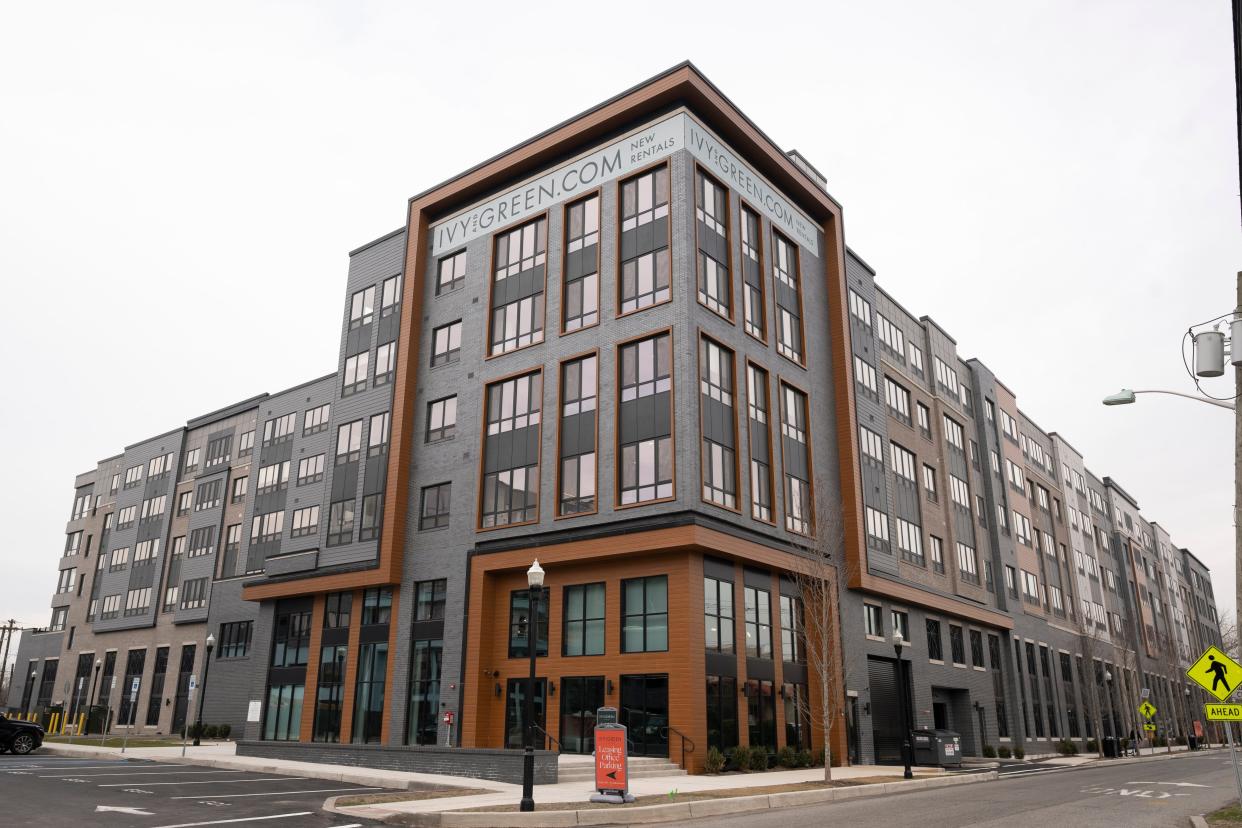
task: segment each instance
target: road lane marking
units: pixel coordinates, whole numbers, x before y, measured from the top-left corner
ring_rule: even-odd
[[[36,766],[23,766],[16,764],[11,765],[11,767],[22,767],[23,770],[63,770],[67,772],[71,769],[76,772],[77,770],[96,769],[117,769],[127,766],[123,761],[109,765],[87,766],[79,766],[70,764],[64,765]],[[132,767],[175,767],[175,765],[167,764],[163,765],[159,764],[139,764]],[[0,769],[10,767],[10,765],[0,765]],[[14,774],[17,771],[7,771]]]
[[[347,825],[337,826],[333,826],[333,828],[362,828],[362,824],[358,823],[352,823]]]
[[[222,824],[248,822],[297,817],[310,815],[314,812],[307,811],[257,817],[241,818],[200,822],[175,824],[162,826],[155,826],[155,828],[196,828],[200,826],[218,825]]]
[[[131,815],[136,815],[147,816],[154,815],[154,813],[144,809],[135,807],[96,805],[95,813],[106,812],[113,812]]]
[[[351,791],[385,790],[378,787],[352,787],[354,788],[320,789],[239,794],[208,795],[188,796],[180,796],[168,797],[172,800],[197,799],[216,799],[278,795],[287,796],[312,793]]]
[[[159,770],[155,771],[129,771],[118,773],[88,774],[67,773],[40,776],[37,778],[60,778],[66,776],[71,776],[87,778],[144,775],[181,775],[200,774],[239,773],[246,772],[241,770],[181,771]]]
[[[1172,782],[1150,781],[1142,781],[1140,782],[1133,782],[1127,783],[1133,785],[1170,785],[1184,787],[1211,788],[1212,786],[1186,782]]]
[[[302,780],[306,777],[275,777],[271,778],[209,780],[177,782],[145,782],[142,784],[149,786],[210,784],[217,783],[224,784],[255,783],[260,782],[283,781]],[[98,785],[98,787],[123,787],[132,783],[107,783]]]

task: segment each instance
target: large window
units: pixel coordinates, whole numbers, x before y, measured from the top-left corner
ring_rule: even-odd
[[[450,438],[455,434],[457,415],[457,395],[449,396],[428,403],[428,410],[425,442],[430,443]]]
[[[356,743],[378,743],[381,737],[388,652],[388,642],[363,643],[360,647],[354,698],[354,710],[351,742]]]
[[[415,586],[415,605],[414,618],[415,622],[422,621],[443,620],[445,608],[446,590],[446,579],[436,579],[438,580],[418,582]]]
[[[446,482],[422,488],[419,526],[420,530],[444,528],[449,525],[451,500],[451,482]]]
[[[491,306],[490,355],[501,354],[543,341],[544,313],[544,290],[547,247],[547,218],[543,217],[497,235],[495,240]]]
[[[247,657],[249,651],[252,634],[253,621],[240,621],[236,622],[221,623],[220,628],[219,641],[217,652],[218,659]]]
[[[732,676],[707,675],[706,680],[706,707],[708,747],[726,751],[738,745],[737,688],[737,679]]]
[[[311,611],[296,611],[290,612],[278,613],[276,617],[273,650],[272,667],[290,667],[305,666],[308,660],[311,629]]]
[[[350,500],[333,502],[330,507],[327,541],[327,545],[332,546],[350,543],[353,538],[356,500]]]
[[[701,435],[702,497],[704,501],[732,509],[737,508],[736,433],[734,359],[733,352],[705,337],[700,340],[699,359]]]
[[[636,652],[660,652],[668,650],[668,589],[667,576],[653,576],[622,581],[622,651],[627,653]]]
[[[437,742],[442,655],[443,643],[441,639],[414,640],[412,647],[409,710],[409,719],[407,727],[407,744],[433,745]]]
[[[745,632],[745,643],[746,655],[751,658],[772,659],[772,641],[770,595],[768,591],[747,586],[744,590]]]
[[[269,686],[264,723],[264,740],[275,740],[298,741],[304,692],[304,684],[290,685]]]
[[[777,349],[780,354],[800,364],[805,363],[802,324],[802,306],[797,246],[780,234],[774,231],[773,265],[777,318]]]
[[[781,383],[782,455],[786,517],[785,524],[788,530],[807,535],[812,532],[813,508],[811,479],[811,456],[808,442],[807,419],[808,412],[806,395],[790,386]]]
[[[388,316],[394,312],[400,304],[402,279],[400,274],[384,279],[381,289],[381,317]]]
[[[600,199],[598,195],[593,195],[569,205],[566,209],[565,256],[563,267],[563,329],[568,332],[595,325],[599,319],[599,211]]]
[[[621,383],[618,422],[620,504],[626,505],[673,497],[673,458],[671,378],[671,334],[664,333],[620,346]]]
[[[603,655],[605,646],[605,583],[593,583],[566,587],[564,593],[563,622],[563,655],[568,656],[591,655]]]
[[[432,346],[431,367],[459,362],[460,358],[462,327],[461,319],[434,329],[432,333]]]
[[[530,654],[530,589],[519,589],[511,591],[510,602],[510,628],[508,654],[510,658],[528,658]],[[549,623],[549,591],[544,587],[538,601],[538,618],[535,632],[536,640],[536,656],[545,657],[548,653]]]
[[[530,522],[538,518],[540,429],[542,393],[542,372],[535,372],[489,384],[486,393],[486,423],[480,515],[481,527],[488,528]]]
[[[330,404],[325,404],[314,408],[306,410],[304,414],[303,436],[309,436],[324,430],[329,426]]]
[[[299,537],[315,535],[318,531],[320,508],[319,504],[294,510],[292,516],[292,523],[290,537]]]
[[[724,318],[732,317],[732,287],[729,266],[730,259],[728,198],[726,189],[699,169],[696,173],[696,226],[698,277],[698,301]]]
[[[783,595],[779,596],[782,655],[783,662],[806,662],[805,620],[802,600],[796,596]]]
[[[747,364],[747,403],[750,459],[749,470],[752,517],[767,522],[773,522],[773,481],[772,440],[770,420],[771,416],[768,376],[766,371],[753,364]]]
[[[562,515],[592,513],[596,511],[596,437],[597,429],[598,359],[594,354],[561,363],[559,450],[560,454],[558,494],[558,513]]]
[[[755,212],[743,206],[741,210],[741,231],[743,306],[743,326],[746,333],[758,339],[766,341],[766,303],[762,265],[762,240],[761,219]]]
[[[624,314],[668,300],[670,296],[669,215],[669,177],[667,167],[662,166],[621,183],[621,268],[619,311]]]
[[[369,374],[369,351],[364,352],[347,357],[345,361],[342,388],[342,396],[348,396],[363,390],[367,387],[367,378]]]
[[[364,592],[361,619],[362,626],[384,624],[390,623],[392,600],[392,587],[367,588]]]
[[[352,294],[349,328],[353,329],[368,324],[373,320],[375,307],[376,289],[374,285]]]
[[[937,661],[943,661],[943,645],[942,640],[941,625],[939,620],[929,618],[925,620],[927,644],[927,656],[930,660]]]
[[[454,254],[440,259],[438,263],[438,272],[436,290],[436,295],[440,295],[460,288],[465,284],[467,259],[467,253],[464,249]]]
[[[321,647],[316,701],[312,734],[312,740],[318,742],[335,743],[339,742],[347,649],[347,644],[330,644]]]
[[[708,652],[730,654],[734,652],[735,619],[732,582],[705,576],[704,588],[705,647]]]

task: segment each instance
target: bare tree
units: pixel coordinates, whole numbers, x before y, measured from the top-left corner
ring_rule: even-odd
[[[1103,708],[1100,683],[1097,676],[1096,663],[1100,662],[1102,671],[1105,658],[1111,652],[1112,644],[1084,612],[1078,614],[1078,630],[1079,646],[1085,667],[1090,671],[1090,677],[1081,676],[1087,696],[1088,714],[1094,724],[1094,730],[1097,735],[1096,741],[1098,755],[1103,759],[1103,748],[1104,730],[1102,726],[1103,718]]]
[[[803,560],[795,577],[803,607],[806,658],[809,673],[820,687],[819,699],[814,704],[808,695],[798,700],[799,712],[813,727],[823,730],[825,747],[824,780],[831,781],[833,735],[837,727],[845,728],[847,702],[845,694],[846,667],[842,654],[843,633],[840,600],[841,579],[847,582],[855,566],[844,561],[844,528],[839,508],[824,499],[816,503],[816,536],[805,543],[801,549]]]
[[[1229,612],[1225,612],[1219,618],[1219,629],[1222,641],[1221,648],[1225,653],[1235,660],[1242,658],[1242,650],[1239,646],[1239,636],[1236,616]]]

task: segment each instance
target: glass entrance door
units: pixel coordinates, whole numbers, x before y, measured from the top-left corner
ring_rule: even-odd
[[[621,676],[621,708],[619,712],[621,722],[626,725],[632,753],[638,756],[668,756],[668,674],[663,674]]]
[[[507,682],[507,693],[505,727],[505,748],[520,749],[524,748],[523,735],[525,725],[526,695],[529,678],[510,678]],[[546,727],[545,706],[545,698],[546,678],[537,678],[535,684],[534,707],[534,721],[541,728]],[[536,747],[540,744],[543,735],[537,732],[533,736],[533,741]]]
[[[587,754],[594,752],[594,733],[596,710],[604,704],[604,676],[588,676],[584,677],[565,677],[561,679],[560,697],[560,742],[565,752]]]

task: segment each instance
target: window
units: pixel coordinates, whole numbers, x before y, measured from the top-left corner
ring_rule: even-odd
[[[860,425],[859,429],[860,435],[860,445],[863,461],[879,468],[884,468],[883,438],[877,433],[866,427]]]
[[[489,384],[486,390],[486,424],[480,514],[481,527],[488,528],[535,521],[538,515],[539,473],[539,447],[541,431],[542,372],[535,372]]]
[[[1013,527],[1016,539],[1020,542],[1028,546],[1032,546],[1031,529],[1031,525],[1028,518],[1017,511],[1013,511]]]
[[[564,656],[603,655],[605,650],[605,583],[594,583],[565,587],[563,617],[564,621],[563,640],[563,652]]]
[[[870,546],[885,551],[889,551],[889,531],[887,515],[883,512],[870,506],[865,506],[865,516],[867,541]]]
[[[975,583],[979,583],[978,562],[976,550],[970,546],[961,542],[956,543],[957,548],[959,575],[964,580]]]
[[[708,652],[728,654],[734,653],[734,615],[733,586],[732,582],[705,576],[704,585],[705,646]]]
[[[330,404],[325,404],[315,408],[309,409],[304,414],[303,436],[308,436],[326,430],[329,424]]]
[[[807,399],[805,394],[783,383],[781,387],[782,441],[782,457],[786,516],[785,525],[787,530],[807,535],[811,533],[813,517],[813,507],[811,481],[811,458],[807,430]]]
[[[100,616],[101,620],[107,620],[115,618],[120,614],[121,598],[120,594],[104,596],[102,607],[102,611]]]
[[[56,590],[56,594],[65,594],[73,591],[75,582],[76,568],[69,568],[60,571]]]
[[[327,545],[332,546],[346,544],[352,542],[354,523],[355,501],[351,500],[332,502],[330,509],[327,540]]]
[[[926,494],[929,500],[934,501],[938,501],[938,493],[936,471],[932,466],[923,464],[923,482]]]
[[[275,511],[267,513],[255,515],[252,520],[252,526],[251,543],[265,543],[278,540],[283,530],[284,511]]]
[[[387,278],[381,285],[381,317],[385,317],[393,313],[399,305],[401,298],[401,291],[402,279],[401,274]]]
[[[248,489],[248,477],[239,477],[233,480],[231,499],[231,503],[238,503],[245,499]]]
[[[922,375],[924,372],[924,360],[923,351],[912,341],[908,344],[909,352],[909,356],[910,364],[915,373]]]
[[[292,439],[296,421],[296,413],[290,413],[283,416],[269,420],[265,423],[263,443],[265,446],[285,442]]]
[[[667,576],[660,575],[622,581],[622,653],[668,651],[668,611]]]
[[[959,451],[964,452],[965,444],[964,431],[962,426],[954,420],[946,415],[943,420],[946,441]]]
[[[287,485],[290,461],[284,461],[259,468],[257,479],[257,495],[285,489]]]
[[[921,527],[917,524],[899,517],[895,519],[897,534],[897,545],[903,559],[920,566],[924,566],[924,558],[921,531]]]
[[[595,325],[599,319],[599,276],[598,272],[599,230],[599,195],[593,195],[566,207],[565,258],[563,265],[563,330],[568,332]]]
[[[276,614],[272,667],[290,667],[305,666],[308,660],[311,631],[311,611],[295,611]]]
[[[766,371],[752,364],[747,364],[748,418],[750,422],[750,465],[751,513],[754,518],[768,522],[773,522],[772,507],[772,440],[770,422],[770,406],[768,376]]]
[[[741,209],[741,235],[743,299],[743,326],[746,333],[762,341],[766,339],[766,303],[762,265],[762,241],[761,220],[757,213],[744,206]]]
[[[141,483],[143,470],[141,465],[136,465],[127,469],[125,476],[124,488],[128,490],[137,486]]]
[[[701,338],[699,353],[701,458],[702,476],[701,495],[704,501],[732,509],[737,508],[736,451],[737,436],[734,402],[734,353],[708,338]]]
[[[136,504],[122,508],[117,512],[116,527],[118,530],[127,528],[133,525],[136,519],[137,509]]]
[[[802,600],[795,596],[779,595],[782,650],[782,661],[804,663],[806,659],[805,621]]]
[[[348,592],[329,593],[325,598],[324,629],[341,629],[350,627],[350,617],[352,606],[352,593]]]
[[[669,212],[669,173],[665,165],[621,183],[621,269],[619,312],[623,315],[670,299]]]
[[[391,587],[368,588],[364,592],[361,619],[361,624],[365,626],[389,623],[391,615],[392,595]]]
[[[242,433],[239,443],[239,457],[243,454],[251,453],[253,451],[254,437],[254,429]]]
[[[349,357],[345,359],[342,392],[342,396],[348,396],[363,390],[367,387],[367,379],[369,372],[369,351],[364,351],[358,354]]]
[[[941,626],[939,620],[929,618],[925,620],[928,658],[934,661],[943,661],[943,652],[942,645]]]
[[[357,461],[360,455],[362,432],[362,419],[338,426],[338,437],[336,449],[336,465]]]
[[[455,363],[460,360],[460,355],[462,328],[462,322],[459,320],[434,329],[432,333],[432,346],[431,367]]]
[[[240,550],[241,532],[241,524],[234,524],[226,527],[226,539],[220,577],[225,578],[235,576],[237,559]]]
[[[436,288],[436,296],[456,290],[465,284],[467,260],[467,251],[463,249],[454,254],[441,258],[438,264],[438,276]]]
[[[215,508],[220,505],[223,494],[223,477],[200,484],[197,489],[195,497],[195,511],[202,511]]]
[[[945,569],[943,554],[943,542],[941,538],[934,536],[929,536],[932,565],[934,571],[943,574]]]
[[[877,376],[874,367],[856,354],[854,357],[854,373],[856,382],[862,385],[874,397],[878,395]]]
[[[186,452],[183,470],[188,473],[196,470],[199,465],[201,450],[200,448],[195,448]]]
[[[181,592],[181,610],[202,608],[206,606],[206,596],[207,578],[197,578],[183,582]]]
[[[248,656],[252,635],[253,621],[223,622],[219,630],[217,654],[217,659],[241,658]]]
[[[937,383],[943,390],[954,398],[958,397],[960,384],[956,370],[952,368],[937,356],[933,356],[935,378]]]
[[[561,363],[559,446],[560,453],[557,510],[562,515],[592,513],[596,511],[596,457],[598,361],[596,356],[592,355]]]
[[[621,458],[619,489],[621,504],[626,505],[673,497],[673,460],[670,335],[666,333],[620,346],[621,383],[618,419],[618,439]],[[664,397],[640,403],[643,398],[660,395]]]
[[[362,512],[359,530],[359,541],[364,541],[378,539],[382,528],[383,510],[383,499],[385,495],[381,492],[364,495],[362,502]]]
[[[316,505],[293,510],[290,537],[303,537],[317,534],[318,530],[320,506]]]
[[[732,317],[732,287],[729,266],[730,259],[728,198],[726,189],[701,170],[696,170],[696,228],[698,272],[698,299],[705,307],[726,318]]]
[[[890,452],[893,470],[899,482],[904,481],[912,485],[917,484],[915,455],[897,444],[890,442]]]
[[[1006,565],[1004,574],[1006,590],[1011,597],[1017,597],[1016,571],[1012,566]]]
[[[443,620],[445,613],[446,579],[419,582],[415,586],[415,592],[416,600],[414,618],[416,622],[420,621]]]
[[[494,355],[505,353],[543,341],[544,313],[544,294],[547,236],[547,218],[543,217],[499,234],[495,238],[490,341],[489,354]]]
[[[320,481],[324,478],[324,463],[325,455],[321,453],[313,456],[300,459],[299,462],[296,482],[299,486]]]
[[[779,233],[774,232],[773,257],[774,283],[777,317],[777,352],[799,364],[804,364],[800,279],[797,247]]]
[[[916,404],[919,429],[923,436],[930,439],[931,435],[930,418],[930,413],[927,406],[920,402]]]
[[[124,568],[129,564],[130,547],[120,547],[112,550],[109,563],[109,571],[116,571]]]
[[[223,463],[227,463],[231,458],[232,435],[230,434],[211,439],[207,444],[206,465],[209,468]]]
[[[368,431],[368,457],[375,457],[387,452],[389,440],[390,424],[390,412],[385,412],[371,416]]]
[[[144,500],[141,505],[141,514],[140,518],[143,523],[147,523],[152,522],[164,514],[167,502],[167,495],[161,495],[156,497]],[[223,481],[215,481],[219,484]]]
[[[1017,489],[1021,491],[1025,491],[1025,480],[1023,470],[1011,461],[1006,458],[1005,462],[1008,480]]]
[[[148,465],[148,478],[157,478],[162,476],[171,470],[172,466],[172,454],[168,453],[151,459]]]
[[[349,328],[354,329],[370,323],[374,316],[374,310],[376,290],[374,285],[352,294]]]
[[[378,386],[390,383],[395,375],[396,351],[396,342],[387,342],[379,346],[376,351],[376,363],[374,369],[374,385]]]
[[[950,624],[949,628],[952,662],[956,665],[965,666],[965,651],[963,635],[963,629],[959,626]]]
[[[150,540],[139,541],[134,548],[134,561],[135,565],[148,563],[152,561],[155,555],[158,554],[159,539],[148,539]]]
[[[81,547],[82,531],[78,530],[67,534],[64,552],[64,556],[76,555]]]
[[[447,482],[422,488],[419,530],[445,528],[449,525],[451,494],[451,483]]]
[[[748,586],[744,588],[745,634],[745,650],[748,658],[772,659],[772,641],[770,596],[768,591]]]
[[[871,314],[872,310],[870,303],[851,288],[849,291],[849,301],[851,314],[862,323],[865,327],[870,328],[872,324]]]
[[[948,475],[950,484],[950,492],[953,503],[965,510],[969,511],[971,507],[968,487],[965,481],[951,473]]]
[[[905,356],[905,339],[903,331],[881,314],[876,313],[876,326],[881,345],[888,349],[891,353],[899,359],[904,360]]]
[[[909,617],[906,611],[892,610],[890,614],[890,619],[893,631],[895,635],[899,635],[905,641],[912,641],[909,634]]]
[[[381,737],[388,654],[388,643],[363,643],[360,648],[355,685],[352,743],[378,743]]]
[[[864,611],[865,631],[867,636],[879,638],[883,638],[884,634],[883,617],[881,607],[870,604],[864,604]]]
[[[1002,420],[1002,430],[1005,436],[1015,443],[1018,443],[1018,436],[1019,430],[1015,419],[1006,411],[1002,409],[1000,412]]]
[[[270,740],[298,741],[299,737],[304,691],[304,685],[273,685],[269,687],[264,720],[263,739]]]
[[[530,654],[530,589],[519,589],[511,591],[510,602],[510,615],[509,658],[528,658]],[[538,616],[535,631],[536,657],[545,657],[548,653],[549,623],[549,591],[544,587],[538,600]]]
[[[425,442],[430,443],[450,438],[455,434],[457,414],[457,396],[453,395],[430,402],[428,408]]]

